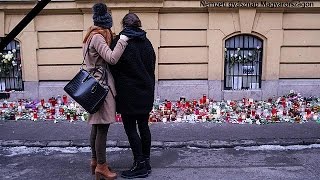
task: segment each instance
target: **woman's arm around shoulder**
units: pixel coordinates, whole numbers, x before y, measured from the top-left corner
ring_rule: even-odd
[[[123,53],[128,43],[124,40],[123,39],[119,39],[113,51],[110,48],[107,44],[103,36],[99,34],[97,34],[93,36],[92,40],[92,44],[93,46],[102,58],[108,63],[112,65],[116,64],[119,60]]]

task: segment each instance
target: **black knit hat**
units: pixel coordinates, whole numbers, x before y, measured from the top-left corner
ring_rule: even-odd
[[[108,12],[106,4],[102,3],[97,3],[93,6],[92,11],[93,9],[93,19],[94,25],[104,28],[108,29],[112,27],[113,23],[111,15]]]

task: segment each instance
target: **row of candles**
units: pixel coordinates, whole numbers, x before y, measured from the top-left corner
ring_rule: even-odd
[[[247,123],[252,124],[254,123],[259,124],[263,124],[279,122],[293,122],[302,123],[310,120],[314,120],[320,123],[320,98],[303,98],[291,90],[290,95],[277,98],[273,97],[265,101],[255,101],[250,98],[243,98],[242,101],[223,101],[217,102],[210,99],[209,100],[205,94],[200,100],[187,101],[182,97],[178,102],[165,101],[163,104],[156,100],[152,113],[150,115],[150,122],[163,122],[174,121],[181,122],[185,121],[190,122],[204,122],[209,121],[219,123],[236,123],[240,124]]]
[[[149,121],[152,122],[208,122],[223,123],[254,124],[263,124],[279,122],[293,122],[302,123],[310,120],[314,120],[320,123],[320,98],[303,98],[298,94],[292,91],[289,95],[277,98],[273,97],[265,101],[255,101],[250,98],[243,98],[242,101],[215,101],[209,98],[205,95],[198,100],[187,101],[183,96],[177,102],[168,101],[160,102],[160,97],[155,100],[153,109],[150,115]],[[71,121],[80,120],[85,121],[88,117],[88,113],[83,110],[76,102],[70,101],[66,95],[49,98],[47,102],[43,99],[36,101],[21,99],[17,102],[8,102],[6,101],[0,102],[0,119],[5,120],[17,120],[21,119],[42,120],[52,120],[56,122],[59,120],[67,120]],[[118,123],[122,121],[121,114],[117,114],[115,118]]]
[[[8,102],[6,101],[0,102],[0,109],[1,107],[0,115],[0,119],[5,120],[9,120],[30,119],[35,121],[38,120],[54,120],[55,122],[58,120],[68,120],[72,121],[77,120],[81,120],[85,121],[88,117],[88,113],[83,110],[78,104],[72,101],[68,101],[68,97],[65,95],[61,96],[63,97],[59,96],[50,98],[47,102],[43,98],[39,101],[34,101],[26,99],[19,99],[18,102]]]

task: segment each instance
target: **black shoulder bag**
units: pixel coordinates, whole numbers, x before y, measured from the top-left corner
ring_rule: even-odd
[[[83,69],[84,61],[89,50],[89,48],[91,41],[90,41],[83,60],[82,65],[79,72],[76,75],[64,88],[65,92],[70,96],[88,112],[92,114],[96,113],[101,107],[110,89],[108,85],[104,86],[102,86],[99,82],[106,80],[107,84],[108,82],[108,77],[106,70],[104,70],[103,74],[99,80],[97,80],[94,76],[96,72],[97,72],[99,68],[96,68],[96,64],[92,72],[87,70]]]

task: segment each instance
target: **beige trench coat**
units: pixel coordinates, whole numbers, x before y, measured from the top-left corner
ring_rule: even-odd
[[[107,63],[112,65],[116,64],[119,60],[125,49],[127,45],[126,41],[120,39],[117,44],[113,52],[107,44],[104,38],[101,34],[96,34],[92,36],[91,43],[89,38],[87,44],[85,44],[83,48],[83,52],[86,53],[88,46],[89,41],[90,42],[89,49],[85,59],[86,67],[88,71],[96,66],[95,65],[103,68],[107,72],[108,76],[108,84],[111,90],[108,94],[102,106],[99,111],[94,114],[90,114],[88,120],[89,124],[109,124],[115,122],[116,108],[116,104],[114,96],[116,96],[116,92],[115,88],[114,79],[111,73],[109,68],[105,69]],[[102,73],[96,73],[95,77],[98,79],[102,76]],[[105,80],[102,84],[106,84]]]

